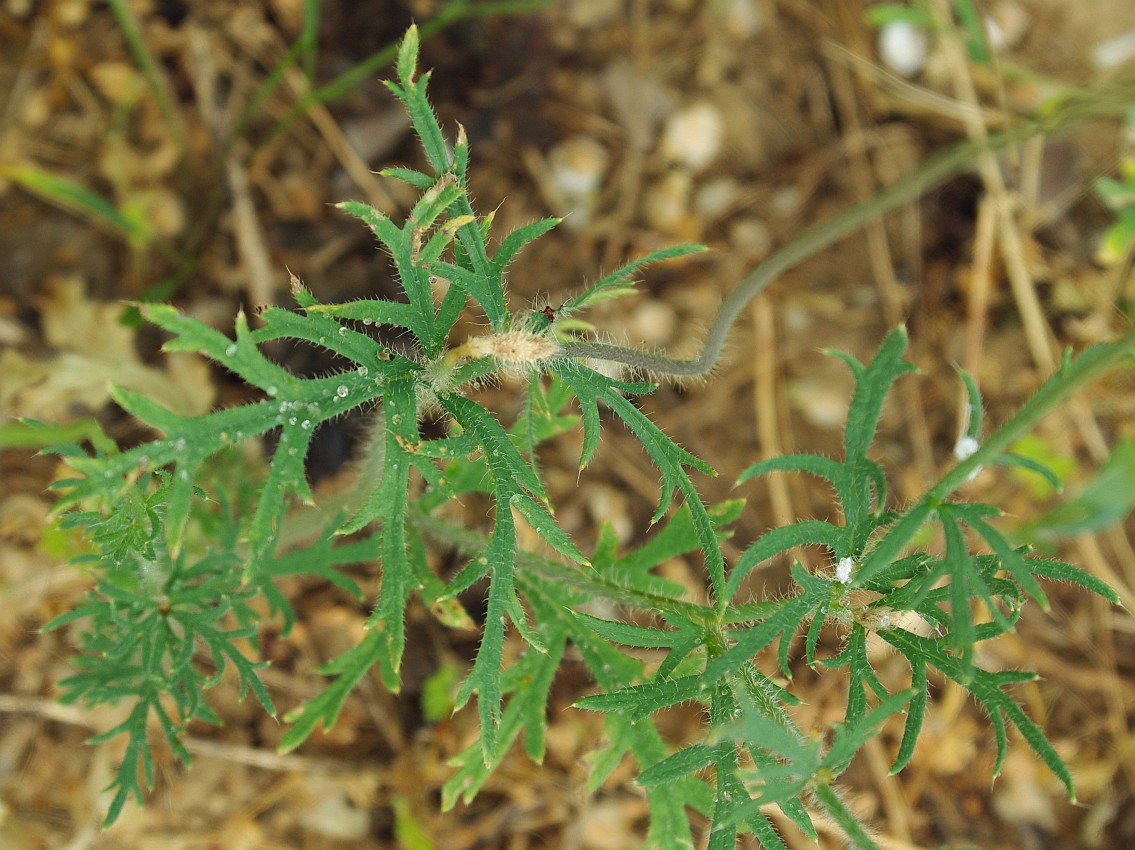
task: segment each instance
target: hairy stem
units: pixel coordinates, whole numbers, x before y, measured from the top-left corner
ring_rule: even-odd
[[[740,282],[725,299],[706,336],[701,354],[690,359],[675,358],[638,349],[588,341],[564,344],[560,352],[564,356],[620,363],[657,377],[694,378],[706,376],[718,364],[730,330],[749,302],[784,272],[855,232],[873,220],[904,205],[966,170],[980,154],[1004,149],[1042,133],[1067,132],[1086,121],[1120,114],[1128,103],[1132,82],[1128,81],[1108,90],[1075,92],[1061,105],[1043,117],[1029,120],[984,140],[959,143],[929,160],[919,169],[871,197],[819,223],[776,251]]]

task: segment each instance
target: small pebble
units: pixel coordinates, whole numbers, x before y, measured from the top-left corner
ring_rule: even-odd
[[[753,260],[761,260],[771,252],[773,245],[773,237],[768,227],[762,220],[755,218],[738,219],[729,226],[729,237],[731,245],[748,259]]]
[[[677,317],[674,310],[663,302],[651,300],[637,306],[630,315],[627,325],[627,331],[632,339],[650,345],[663,345],[673,338],[677,325]]]
[[[624,545],[633,538],[636,529],[629,515],[627,495],[621,491],[605,485],[598,485],[589,490],[587,497],[587,508],[593,522],[609,522],[612,526],[619,542]]]
[[[799,411],[809,423],[817,427],[829,430],[839,429],[845,423],[848,407],[848,396],[845,388],[824,380],[804,378],[790,383],[787,390],[789,400],[793,407]]]
[[[557,189],[569,198],[579,198],[595,191],[600,187],[607,168],[609,158],[606,149],[591,137],[583,135],[575,135],[556,146],[548,155],[548,163],[552,177]]]
[[[682,229],[689,216],[689,211],[692,180],[690,174],[684,171],[671,171],[646,189],[643,196],[644,218],[651,227],[666,233],[674,233]]]
[[[999,51],[1011,49],[1020,44],[1030,29],[1031,18],[1028,12],[1018,3],[1013,0],[1006,0],[993,5],[986,20],[988,37],[992,50]],[[996,29],[996,36],[993,30]]]
[[[128,106],[137,102],[145,92],[145,82],[129,63],[122,61],[109,61],[97,64],[90,70],[90,77],[101,94],[114,104]]]
[[[89,3],[85,0],[58,0],[53,9],[55,22],[64,27],[71,29],[75,29],[83,25],[88,19],[90,12]]]
[[[24,19],[30,15],[33,9],[33,0],[8,0],[5,4],[5,11],[12,17],[18,20]]]
[[[565,225],[574,229],[580,229],[587,225],[592,218],[599,199],[599,194],[608,169],[609,157],[607,150],[590,136],[575,135],[556,146],[548,155],[547,162],[552,189],[559,195],[566,207],[561,213],[566,214]]]
[[[762,28],[764,24],[764,15],[757,0],[726,0],[722,14],[723,22],[725,31],[730,38],[739,42],[755,36]]]
[[[721,151],[724,134],[724,124],[719,111],[710,103],[704,101],[692,105],[672,115],[666,122],[660,145],[660,152],[667,162],[681,164],[696,172],[703,170],[714,161]]]
[[[1135,57],[1135,30],[1131,30],[1100,42],[1093,47],[1091,53],[1093,63],[1098,70],[1110,70],[1120,66]]]
[[[707,181],[697,189],[694,200],[694,207],[701,218],[711,220],[721,218],[729,213],[741,193],[736,181],[730,177],[718,177]]]

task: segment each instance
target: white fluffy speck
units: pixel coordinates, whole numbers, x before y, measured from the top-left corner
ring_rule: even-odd
[[[979,444],[977,440],[970,436],[961,436],[958,440],[955,446],[954,451],[955,458],[959,461],[964,461],[974,454],[979,449]]]
[[[850,557],[844,557],[837,563],[835,579],[840,583],[846,584],[850,582],[852,577],[852,572],[854,565],[854,559]]]
[[[904,77],[911,77],[919,73],[925,65],[928,52],[928,39],[925,31],[906,21],[893,21],[880,28],[878,39],[878,49],[881,60],[889,69]]]

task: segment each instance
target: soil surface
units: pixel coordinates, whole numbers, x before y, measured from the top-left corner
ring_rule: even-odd
[[[959,36],[927,37],[917,71],[887,62],[863,4],[847,0],[560,0],[532,13],[468,17],[423,40],[423,60],[443,127],[469,133],[474,204],[496,212],[494,235],[551,214],[566,221],[518,257],[508,277],[513,308],[553,306],[623,262],[670,243],[703,242],[710,252],[643,271],[636,296],[605,303],[589,315],[603,337],[693,354],[725,295],[764,257],[823,219],[900,180],[935,152],[1039,110],[1066,86],[1084,89],[1131,78],[1131,55],[1110,66],[1108,40],[1135,30],[1130,0],[1008,0],[977,5],[996,22],[986,62],[967,55]],[[414,197],[373,171],[420,160],[405,118],[380,81],[393,71],[380,62],[332,99],[311,105],[306,70],[293,64],[263,99],[256,92],[302,31],[301,0],[149,0],[107,4],[76,0],[0,2],[0,430],[19,416],[66,423],[93,417],[123,443],[146,437],[108,398],[110,381],[198,412],[240,400],[245,391],[232,377],[198,359],[160,355],[160,334],[129,320],[124,302],[159,297],[229,333],[236,310],[288,303],[289,270],[325,302],[396,293],[392,272],[366,230],[332,204],[362,198],[399,220]],[[160,751],[155,789],[144,809],[130,803],[112,831],[99,828],[118,746],[83,746],[122,714],[55,703],[56,683],[73,670],[74,630],[40,634],[37,627],[76,603],[88,587],[49,516],[57,462],[24,446],[0,445],[0,671],[0,848],[37,848],[575,848],[621,850],[642,846],[646,808],[628,763],[587,796],[588,757],[602,734],[600,718],[570,708],[593,684],[569,663],[554,687],[545,763],[533,765],[517,747],[473,803],[439,813],[448,760],[476,734],[476,709],[430,723],[421,711],[422,684],[447,664],[463,670],[476,644],[414,609],[400,695],[365,680],[334,727],[289,756],[275,755],[282,728],[226,684],[216,690],[223,726],[190,729],[191,769]],[[874,453],[887,469],[896,506],[911,502],[949,463],[960,426],[960,364],[979,380],[992,424],[1005,419],[1058,364],[1060,350],[1115,338],[1128,324],[1134,291],[1131,257],[1103,266],[1095,249],[1111,216],[1090,189],[1134,145],[1117,119],[1067,128],[993,157],[783,274],[746,312],[710,381],[661,388],[640,404],[676,441],[714,465],[719,476],[698,480],[707,500],[748,499],[725,554],[733,558],[761,532],[803,517],[833,517],[831,492],[793,475],[731,487],[740,472],[760,458],[787,451],[837,453],[852,380],[824,347],[869,359],[888,329],[904,322],[919,375],[905,378],[888,404]],[[900,727],[866,747],[843,778],[846,799],[887,848],[1114,848],[1135,846],[1135,620],[1071,588],[1051,587],[1052,613],[1029,606],[1015,636],[986,649],[982,666],[1038,670],[1041,681],[1018,688],[1017,698],[1049,734],[1078,781],[1076,805],[1022,741],[1014,738],[1000,779],[991,780],[996,746],[988,720],[960,689],[939,680],[914,762],[899,777],[887,777]],[[658,493],[657,474],[633,440],[611,427],[589,469],[577,475],[578,436],[557,440],[542,455],[560,520],[586,552],[604,519],[628,546],[645,538]],[[1025,449],[1059,467],[1074,495],[1122,441],[1135,438],[1135,383],[1129,369],[1085,390],[1074,405],[1045,421]],[[265,683],[285,709],[318,689],[317,665],[347,648],[369,610],[324,586],[295,587],[300,622],[288,637],[269,641]],[[412,19],[424,25],[443,12],[442,0],[324,2],[311,74],[323,86],[395,42]],[[1135,567],[1130,521],[1045,544],[1111,583],[1131,605]],[[1034,479],[998,468],[982,473],[969,495],[1005,507],[1010,530],[1040,518],[1058,499]],[[842,717],[846,683],[798,664],[801,727],[822,731]],[[321,494],[341,486],[361,422],[347,419],[322,433],[309,470]],[[44,188],[42,175],[64,175],[106,200],[109,215]],[[288,367],[312,375],[330,367],[313,351],[279,351]],[[694,733],[703,718],[691,710],[664,721],[675,746]],[[700,564],[674,560],[665,571],[699,593]],[[126,7],[153,67],[145,70],[116,6]],[[787,587],[787,563],[762,570],[766,594]],[[506,418],[516,397],[506,385],[488,391]],[[817,846],[778,821],[792,850]],[[821,847],[843,847],[835,829],[820,821]],[[874,659],[883,674],[901,678],[901,658]]]

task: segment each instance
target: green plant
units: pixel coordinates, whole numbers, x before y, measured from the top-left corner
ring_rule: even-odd
[[[649,844],[670,849],[695,844],[687,807],[710,820],[709,847],[729,848],[748,831],[766,848],[784,847],[760,806],[774,803],[807,834],[816,835],[804,802],[815,803],[841,825],[853,847],[877,846],[832,788],[858,749],[892,717],[906,714],[894,771],[910,760],[927,705],[928,670],[960,683],[986,709],[996,735],[999,768],[1011,724],[1072,793],[1072,778],[1056,751],[1006,690],[1033,674],[985,671],[975,663],[975,646],[1013,629],[1028,597],[1047,605],[1039,579],[1072,581],[1116,602],[1106,585],[1071,565],[1016,550],[991,523],[997,507],[955,499],[953,494],[984,464],[1034,465],[1007,449],[1072,392],[1135,350],[1135,335],[1071,358],[1014,417],[982,441],[982,397],[967,377],[971,414],[957,463],[915,503],[897,511],[888,508],[885,471],[868,455],[887,392],[906,371],[904,330],[891,332],[869,364],[842,354],[856,381],[840,460],[801,453],[757,463],[741,479],[794,470],[826,478],[838,497],[842,521],[805,520],[766,533],[728,570],[718,542],[744,507],[738,499],[707,507],[690,475],[712,469],[673,442],[627,398],[653,389],[650,383],[608,377],[586,359],[600,358],[660,374],[699,374],[712,366],[739,308],[787,266],[961,168],[968,147],[928,164],[911,182],[815,229],[749,277],[729,299],[701,357],[682,362],[573,338],[571,317],[598,301],[623,294],[642,265],[699,251],[689,245],[656,252],[615,272],[556,310],[509,312],[502,277],[515,253],[558,223],[548,218],[512,232],[489,251],[490,219],[476,217],[465,190],[470,148],[460,129],[451,153],[416,72],[418,33],[412,28],[401,44],[392,91],[408,110],[432,173],[399,167],[384,173],[419,188],[422,195],[401,227],[364,203],[341,206],[370,226],[397,268],[406,300],[324,304],[293,279],[299,313],[270,307],[255,330],[239,315],[234,339],[163,305],[144,305],[142,315],[172,335],[165,350],[202,352],[264,394],[258,401],[196,417],[178,416],[135,392],[115,391],[122,408],[162,432],[159,438],[121,452],[100,439],[93,454],[61,447],[77,476],[58,483],[65,524],[86,529],[94,587],[80,607],[46,625],[82,624],[79,672],[61,683],[65,701],[132,702],[129,719],[95,739],[127,735],[127,754],[114,781],[108,824],[151,783],[152,760],[145,722],[153,715],[174,753],[189,761],[180,738],[192,718],[216,722],[205,695],[230,666],[270,714],[276,710],[256,674],[260,598],[290,627],[295,614],[277,583],[282,576],[313,574],[361,597],[339,566],[380,561],[382,585],[363,640],[321,669],[330,679],[324,691],[286,715],[285,751],[335,722],[350,691],[374,667],[387,688],[398,689],[406,607],[415,594],[446,624],[471,624],[456,595],[487,578],[486,612],[479,650],[455,700],[459,708],[476,694],[481,738],[458,758],[443,804],[472,798],[523,731],[526,752],[542,759],[549,688],[571,642],[601,691],[577,704],[605,714],[608,742],[595,762],[590,786],[598,787],[627,753],[637,762],[650,809]],[[633,433],[659,470],[663,486],[652,538],[621,554],[609,526],[586,557],[555,521],[537,459],[540,443],[582,426],[582,467],[595,455],[603,405]],[[332,504],[314,506],[303,463],[315,429],[352,409],[376,407],[354,487]],[[790,650],[801,631],[806,664],[846,672],[850,684],[844,720],[825,741],[792,720]],[[765,560],[805,543],[828,548],[833,567],[813,573],[796,564],[791,590],[775,599],[748,601],[744,579]],[[325,348],[352,365],[325,378],[299,378],[266,358],[260,347],[283,338]],[[674,751],[651,721],[653,713],[684,701],[707,708],[703,739]],[[524,383],[523,413],[508,427],[474,398],[477,385],[503,372]],[[682,602],[682,588],[653,572],[658,563],[691,552],[704,558],[708,603]],[[262,476],[220,472],[234,445],[270,433],[279,437]],[[885,685],[867,659],[869,636],[883,640],[910,662],[911,687]],[[440,508],[472,492],[486,495],[495,508],[488,533],[454,524]],[[446,582],[427,565],[430,546],[455,549],[469,561]],[[412,346],[394,351],[358,329],[358,324],[398,326],[413,337]],[[457,343],[454,326],[470,299],[484,315],[488,330]],[[522,550],[516,541],[523,520],[559,558]],[[602,620],[583,611],[597,597],[628,611],[625,621]],[[911,542],[928,523],[941,527],[942,548],[920,552]],[[830,658],[817,649],[825,623],[842,631],[843,647]],[[443,436],[425,437],[418,423],[426,412],[447,424]],[[659,666],[648,666],[626,647],[667,650]],[[504,659],[509,623],[523,645]],[[293,531],[304,520],[319,529],[312,542]]]

